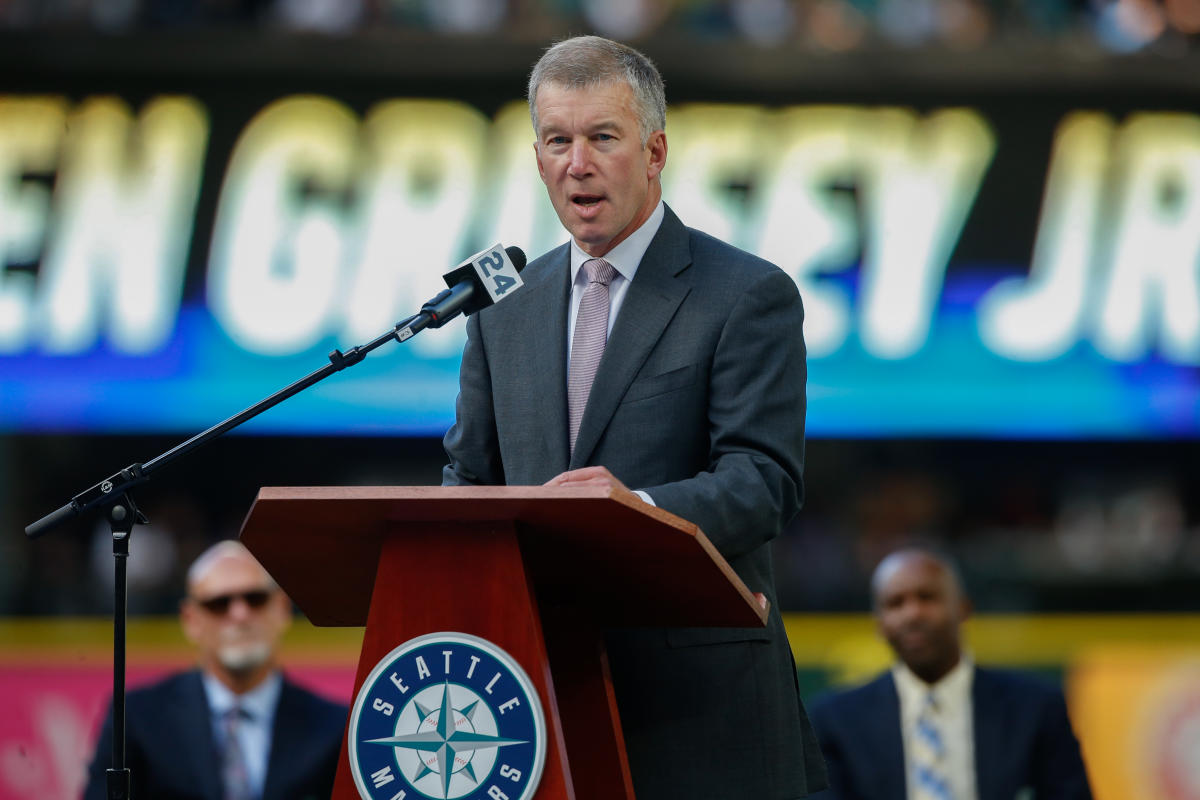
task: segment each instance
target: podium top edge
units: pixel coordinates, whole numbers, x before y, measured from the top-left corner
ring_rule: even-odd
[[[257,495],[263,499],[328,499],[333,498],[360,499],[454,499],[469,498],[492,499],[622,499],[620,491],[605,487],[488,486],[434,486],[354,485],[340,486],[329,485],[325,486],[262,486]]]
[[[651,518],[700,538],[705,538],[699,528],[693,523],[659,507],[644,502],[635,494],[610,487],[481,486],[265,486],[260,488],[254,505],[302,501],[345,501],[359,503],[405,503],[437,505],[448,502],[458,503],[471,502],[525,505],[532,502],[577,503],[589,505],[596,503],[609,503],[622,506],[634,513]]]

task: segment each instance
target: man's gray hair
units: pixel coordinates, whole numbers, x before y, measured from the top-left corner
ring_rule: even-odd
[[[228,539],[219,541],[205,550],[191,565],[187,572],[187,590],[189,594],[194,586],[219,562],[228,558],[237,558],[248,559],[258,564],[257,560],[253,555],[240,541]],[[269,586],[275,589],[276,583],[268,574]]]
[[[666,100],[663,80],[656,67],[644,54],[623,44],[598,36],[580,36],[561,41],[549,48],[533,68],[528,85],[527,94],[532,122],[536,133],[538,125],[536,101],[538,89],[544,82],[570,89],[585,89],[624,81],[631,87],[634,96],[642,144],[647,142],[652,132],[665,129]]]

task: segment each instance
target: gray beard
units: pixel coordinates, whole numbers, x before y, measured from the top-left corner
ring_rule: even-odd
[[[268,662],[271,656],[271,646],[263,641],[249,644],[229,644],[221,646],[217,652],[218,661],[228,670],[235,673],[249,672],[262,666]]]

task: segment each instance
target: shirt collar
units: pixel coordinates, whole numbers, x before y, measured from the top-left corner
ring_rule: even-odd
[[[275,670],[260,685],[242,695],[237,695],[214,676],[206,672],[202,672],[202,681],[210,710],[217,716],[221,716],[236,704],[249,714],[252,719],[259,721],[272,719],[282,688],[282,675]]]
[[[917,676],[902,662],[897,662],[892,669],[893,676],[902,705],[911,708],[919,708],[931,692],[938,702],[944,702],[949,698],[964,696],[969,692],[974,670],[973,660],[969,652],[963,651],[957,665],[932,686]]]
[[[602,257],[606,261],[627,281],[632,281],[640,263],[645,253],[658,230],[665,215],[664,201],[660,199],[657,205],[645,222],[625,239]],[[594,258],[581,249],[572,236],[571,241],[571,278],[573,283],[577,280],[583,263]]]

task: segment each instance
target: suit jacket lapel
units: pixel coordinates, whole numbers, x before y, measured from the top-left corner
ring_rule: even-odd
[[[524,296],[514,318],[511,353],[518,363],[535,366],[527,372],[531,379],[527,390],[536,397],[535,404],[540,410],[538,418],[530,421],[539,436],[547,437],[547,451],[552,463],[543,465],[548,478],[567,470],[569,448],[566,392],[567,324],[570,295],[570,252],[569,244],[550,254],[554,265],[545,279],[525,285],[513,299]]]
[[[220,800],[223,793],[220,784],[220,764],[213,733],[211,710],[208,706],[199,672],[193,672],[181,686],[179,696],[163,710],[170,720],[170,727],[173,731],[174,741],[162,745],[177,748],[179,768],[189,770],[193,784],[201,789],[202,796],[211,800]]]
[[[1000,780],[998,756],[1006,746],[1002,736],[1006,706],[1002,699],[1001,694],[989,686],[990,677],[986,671],[975,668],[971,689],[972,703],[972,723],[974,746],[976,781],[980,800],[988,800],[999,795],[1001,784]]]
[[[678,278],[691,263],[687,230],[668,207],[661,225],[645,254],[628,289],[611,333],[592,386],[569,467],[573,469],[585,466],[625,393],[690,289],[690,283]],[[565,395],[565,375],[558,388],[559,396]]]
[[[282,686],[272,728],[272,739],[269,753],[262,800],[292,800],[281,795],[289,783],[289,779],[299,765],[307,765],[307,760],[312,756],[307,751],[306,743],[310,741],[307,723],[297,703],[294,688],[285,680]]]
[[[885,796],[904,796],[907,785],[899,700],[893,677],[890,671],[878,680],[878,705],[866,713],[877,715],[878,724],[865,727],[865,732],[875,739],[864,747],[864,752],[880,753],[880,762],[877,766],[880,784]]]

